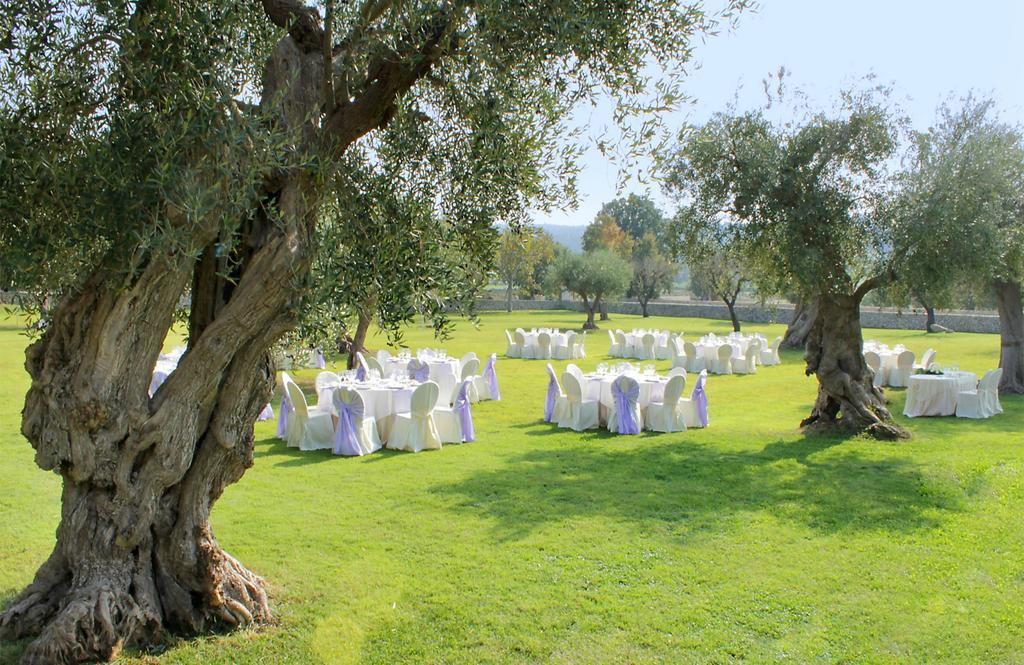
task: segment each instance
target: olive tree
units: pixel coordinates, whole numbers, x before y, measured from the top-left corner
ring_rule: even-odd
[[[675,265],[661,252],[658,241],[652,232],[648,232],[634,244],[632,259],[632,279],[626,295],[636,298],[641,307],[642,317],[648,317],[648,306],[651,300],[657,299],[663,293],[671,289],[675,277],[678,271]]]
[[[596,329],[595,316],[599,311],[603,302],[625,292],[629,285],[632,274],[632,268],[629,262],[607,250],[601,250],[584,254],[565,253],[550,266],[546,281],[551,291],[570,291],[582,299],[587,318],[583,329]]]
[[[522,228],[518,230],[507,228],[501,233],[496,260],[497,273],[506,284],[506,311],[511,312],[514,291],[516,287],[530,296],[542,289],[542,283],[548,267],[554,261],[560,247],[545,230],[537,228]]]
[[[220,547],[208,521],[213,504],[253,463],[253,422],[274,388],[271,347],[299,322],[320,238],[317,229],[345,156],[361,139],[389,125],[407,100],[425,123],[454,112],[449,90],[478,95],[526,92],[520,112],[563,110],[608,89],[626,116],[661,107],[665,98],[650,100],[643,65],[652,57],[664,62],[688,58],[692,38],[715,21],[696,5],[683,7],[670,0],[505,2],[482,0],[334,2],[308,7],[297,0],[194,2],[41,2],[11,0],[0,5],[4,55],[0,60],[0,190],[0,251],[22,288],[54,296],[45,332],[25,351],[31,381],[21,425],[41,468],[59,473],[63,481],[61,520],[54,549],[29,586],[0,614],[0,635],[6,639],[34,637],[21,657],[28,664],[111,658],[122,646],[154,644],[169,633],[188,634],[267,620],[270,613],[264,581]],[[188,347],[176,370],[152,397],[146,388],[163,340],[186,296]]]
[[[1024,280],[1024,131],[999,119],[991,101],[968,97],[958,106],[947,104],[940,107],[937,122],[927,131],[916,135],[915,153],[896,207],[900,231],[898,241],[909,248],[903,268],[905,289],[913,294],[925,293],[938,300],[950,300],[962,289],[988,288],[995,294],[1000,323],[1000,367],[1004,370],[999,388],[1002,393],[1024,393],[1024,313],[1021,293]]]
[[[831,112],[817,112],[795,122],[774,123],[763,110],[718,113],[703,126],[684,129],[670,162],[668,190],[693,207],[693,221],[713,227],[732,221],[744,260],[760,290],[783,293],[793,284],[803,299],[816,301],[817,309],[806,348],[806,373],[817,377],[819,388],[816,403],[801,425],[826,430],[864,431],[879,437],[902,437],[907,433],[895,424],[863,358],[859,311],[864,295],[892,280],[899,258],[892,253],[892,225],[885,211],[892,183],[886,171],[899,146],[900,125],[881,92],[845,93],[838,108]]]
[[[738,232],[734,225],[723,222],[717,225],[698,222],[694,217],[695,213],[689,206],[680,207],[670,226],[671,243],[675,252],[690,268],[691,280],[700,282],[702,292],[707,293],[723,301],[728,310],[734,331],[740,332],[741,325],[735,310],[736,301],[743,287],[750,279],[744,265],[742,253],[737,236]]]

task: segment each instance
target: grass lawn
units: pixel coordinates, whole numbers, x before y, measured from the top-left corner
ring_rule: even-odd
[[[269,581],[276,625],[169,644],[161,654],[125,653],[122,662],[197,663],[619,663],[818,662],[935,663],[1024,662],[1024,399],[1003,399],[1005,415],[979,422],[953,419],[899,420],[915,434],[912,441],[895,443],[803,436],[796,429],[815,397],[815,380],[803,376],[799,353],[788,352],[779,367],[761,368],[755,376],[710,377],[711,428],[627,437],[556,430],[540,420],[546,380],[543,361],[498,360],[503,400],[474,406],[478,442],[415,454],[384,452],[355,460],[289,449],[273,436],[274,421],[257,425],[256,464],[217,504],[212,519],[221,544]],[[3,604],[24,586],[51,549],[58,517],[59,479],[34,467],[31,448],[19,434],[20,408],[29,381],[22,367],[24,339],[9,319],[0,331],[0,599]],[[445,347],[450,354],[504,352],[503,328],[581,325],[580,313],[555,312],[484,313],[480,329],[461,322],[453,340],[435,344],[426,329],[409,329],[407,345]],[[997,336],[868,330],[865,337],[905,344],[919,355],[930,345],[938,350],[937,360],[981,373],[997,363]],[[698,334],[728,331],[728,322],[652,317],[641,324]],[[588,335],[586,370],[607,359],[607,334]],[[14,662],[23,644],[0,644],[0,662]],[[639,317],[616,315],[610,325],[629,329],[642,323]],[[902,411],[903,391],[891,391],[893,412]],[[749,325],[772,339],[783,327]],[[308,385],[316,371],[299,373]]]

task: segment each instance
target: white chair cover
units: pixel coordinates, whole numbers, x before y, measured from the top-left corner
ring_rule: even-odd
[[[643,335],[641,340],[642,344],[642,348],[640,351],[640,357],[645,360],[656,360],[655,341],[655,336],[651,332]]]
[[[782,340],[782,336],[777,336],[773,342],[770,348],[761,350],[759,361],[761,365],[769,366],[781,364],[781,360],[779,354],[779,350]]]
[[[536,358],[541,359],[548,359],[552,358],[551,337],[549,333],[542,332],[537,335],[537,341]]]
[[[886,385],[886,372],[882,366],[880,356],[875,351],[868,351],[863,354],[867,365],[873,372],[873,386],[880,387]]]
[[[321,449],[329,449],[333,448],[334,426],[332,414],[316,408],[309,408],[304,395],[298,385],[293,382],[288,382],[287,389],[293,410],[289,420],[288,445],[297,446],[300,450],[307,451]]]
[[[745,355],[737,358],[732,358],[732,372],[739,374],[751,374],[756,373],[756,364],[759,353],[759,345],[754,341],[750,341]]]
[[[427,449],[440,449],[442,445],[433,416],[433,412],[437,402],[439,391],[438,385],[430,380],[415,388],[411,398],[410,412],[396,414],[386,446],[390,449],[418,452]]]
[[[505,333],[507,344],[505,356],[511,358],[521,358],[521,348],[513,338],[510,332],[506,328]]]
[[[473,422],[469,397],[469,391],[473,383],[473,379],[465,379],[458,386],[452,408],[440,407],[434,410],[434,419],[441,443],[454,443],[471,442],[475,440],[475,430]]]
[[[338,417],[333,449],[334,454],[346,456],[362,456],[379,450],[382,446],[375,419],[365,415],[365,407],[361,396],[356,391],[346,388],[341,388],[333,392],[333,404]]]
[[[377,351],[376,358],[378,363],[382,366],[386,366],[391,358],[391,353],[386,349],[381,349]]]
[[[1003,411],[998,400],[998,384],[1002,374],[1002,369],[988,370],[979,382],[976,391],[960,391],[957,396],[955,415],[962,418],[983,419],[991,417]]]
[[[545,422],[561,423],[567,419],[568,404],[566,396],[559,382],[550,362],[546,367],[549,377],[549,382],[545,399],[544,416]]]
[[[698,353],[695,345],[691,342],[684,342],[685,364],[685,369],[689,372],[699,372],[706,369],[706,364],[703,356]]]
[[[576,377],[568,372],[564,372],[562,379],[565,389],[565,393],[567,405],[563,419],[558,422],[558,427],[568,427],[576,431],[583,431],[587,429],[599,427],[599,415],[598,402],[594,400],[587,400],[583,398],[581,386]]]
[[[679,371],[683,374],[670,374],[669,380],[665,387],[662,402],[651,402],[644,414],[644,422],[650,430],[660,432],[670,432],[685,431],[686,427],[684,414],[680,406],[680,400],[685,387],[686,376],[685,369],[678,368],[671,371]]]
[[[609,329],[607,332],[610,341],[609,356],[616,357],[622,357],[623,353],[623,349],[615,334]]]
[[[706,427],[709,422],[709,415],[708,400],[705,387],[708,375],[706,370],[701,370],[693,389],[690,398],[680,400],[681,408],[683,412],[685,425],[689,428],[699,428]]]
[[[643,416],[639,401],[639,385],[636,380],[626,375],[618,376],[613,382],[611,391],[613,398],[608,414],[607,427],[609,431],[619,434],[638,434],[642,431],[644,424]]]
[[[332,390],[328,390],[329,387],[337,386],[341,383],[341,379],[336,373],[327,371],[319,372],[314,382],[317,398],[317,408],[321,411],[330,411],[332,407]]]
[[[909,378],[913,372],[914,358],[914,353],[910,351],[903,351],[897,357],[897,367],[890,370],[888,378],[889,385],[895,387],[906,387],[909,382]]]
[[[732,355],[733,349],[731,345],[727,344],[722,344],[718,346],[716,357],[712,365],[711,372],[717,374],[732,374]]]
[[[515,340],[520,352],[520,357],[524,359],[534,359],[537,357],[536,352],[536,348],[533,346],[527,345],[525,335],[521,329],[517,329],[515,332]]]
[[[468,397],[472,403],[476,403],[480,401],[479,393],[476,387],[475,380],[480,375],[480,363],[473,353],[473,358],[467,358],[463,364],[460,375],[460,383],[456,385],[449,402],[454,402],[462,388],[460,384],[466,381],[470,382],[468,390]]]

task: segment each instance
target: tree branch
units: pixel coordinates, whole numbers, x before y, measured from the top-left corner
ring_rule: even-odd
[[[324,32],[321,26],[318,12],[313,8],[303,5],[300,0],[260,0],[265,12],[270,20],[279,27],[286,29],[302,51],[306,53],[310,53],[322,48],[324,43]]]

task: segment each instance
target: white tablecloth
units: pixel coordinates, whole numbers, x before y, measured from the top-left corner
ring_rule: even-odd
[[[904,415],[908,417],[931,416],[946,416],[955,414],[957,395],[960,391],[975,390],[977,383],[976,374],[969,372],[955,372],[950,374],[940,375],[919,374],[910,376],[906,396]]]
[[[366,383],[342,383],[325,386],[323,390],[323,397],[317,396],[320,404],[330,404],[333,412],[333,393],[342,386],[355,390],[360,396],[364,403],[364,417],[372,417],[376,419],[384,419],[397,413],[410,411],[411,396],[417,384],[400,385],[383,382],[374,384]]]
[[[599,401],[603,407],[610,407],[614,404],[611,390],[612,384],[619,375],[611,374],[586,374],[584,378],[586,385],[581,386],[585,399]],[[645,408],[653,401],[659,401],[663,398],[665,387],[667,383],[667,377],[646,377],[639,375],[629,375],[639,383],[639,403],[641,408]]]
[[[744,350],[740,343],[723,339],[716,342],[703,342],[694,344],[698,354],[702,356],[709,367],[718,357],[718,350],[721,345],[728,344],[732,349],[732,357],[737,358],[743,356]]]
[[[553,354],[555,349],[560,346],[566,346],[568,338],[567,333],[561,332],[549,332],[550,342],[549,351]],[[527,347],[537,350],[537,340],[540,332],[525,332],[524,336]]]
[[[460,360],[455,358],[436,358],[424,357],[419,359],[429,366],[429,378],[438,384],[442,400],[448,397],[455,389],[461,375]],[[400,359],[393,356],[384,365],[386,374],[398,373],[403,375],[407,374],[409,359]]]

